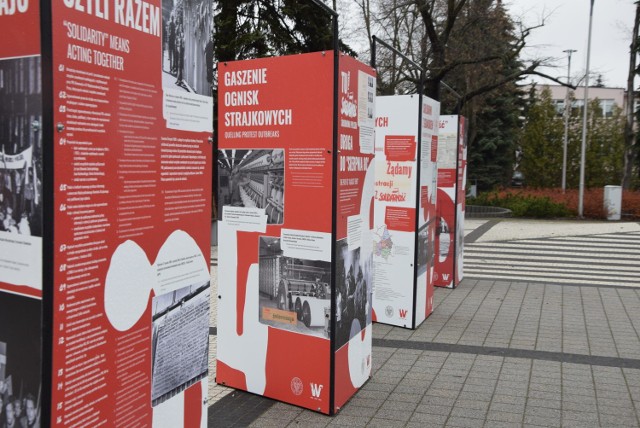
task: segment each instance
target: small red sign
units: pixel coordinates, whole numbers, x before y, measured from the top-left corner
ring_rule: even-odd
[[[411,232],[415,230],[415,214],[416,210],[413,208],[387,206],[385,213],[385,223],[390,231],[391,230]]]
[[[415,156],[417,144],[414,136],[385,136],[384,151],[385,149],[386,160],[392,162],[413,161],[415,160]]]
[[[454,187],[456,183],[456,178],[455,169],[438,169],[438,188]]]
[[[433,134],[432,138],[431,147],[431,161],[436,163],[437,159],[438,141],[438,136]]]

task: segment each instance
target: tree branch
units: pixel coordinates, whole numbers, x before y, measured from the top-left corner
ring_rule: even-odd
[[[567,87],[573,90],[574,90],[578,87],[562,81],[557,78],[553,77],[541,72],[534,70],[532,70],[522,74],[525,75],[536,75],[553,81],[557,83],[562,86]]]

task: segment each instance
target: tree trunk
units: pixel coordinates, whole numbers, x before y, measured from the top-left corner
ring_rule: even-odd
[[[634,130],[634,102],[635,98],[634,91],[634,80],[636,73],[636,60],[638,48],[638,35],[640,24],[640,3],[636,3],[636,11],[630,49],[630,59],[627,86],[627,100],[625,112],[625,125],[624,136],[625,140],[624,161],[624,166],[621,186],[625,189],[630,189],[633,173],[633,168],[637,150],[636,138]]]

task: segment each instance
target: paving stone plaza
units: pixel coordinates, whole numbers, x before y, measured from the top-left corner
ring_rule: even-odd
[[[465,227],[465,279],[456,290],[435,289],[435,312],[415,331],[374,323],[373,376],[336,416],[327,416],[215,384],[216,330],[216,303],[213,299],[210,334],[209,427],[323,427],[327,426],[418,427],[444,426],[465,427],[541,426],[546,427],[640,427],[640,223],[571,221],[467,220]],[[212,247],[212,285],[216,288],[217,247]]]

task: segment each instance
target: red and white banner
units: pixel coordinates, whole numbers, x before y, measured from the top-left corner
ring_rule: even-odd
[[[368,68],[347,57],[340,57],[341,114],[340,152],[334,165],[333,122],[334,66],[332,53],[314,53],[301,55],[223,63],[219,67],[219,136],[218,159],[219,201],[222,211],[218,238],[227,247],[219,256],[219,281],[217,382],[325,413],[333,413],[368,377],[370,369],[370,313],[371,264],[366,252],[369,208],[366,191],[373,192],[373,178],[369,179],[373,152],[373,102],[367,102],[367,90],[375,92],[375,79]],[[335,379],[330,370],[331,354],[337,351]],[[337,242],[332,239],[332,215],[336,217]],[[335,186],[339,203],[334,207],[332,197]],[[360,333],[366,325],[369,329],[364,342]],[[368,370],[363,374],[361,361],[368,361]],[[332,299],[336,300],[336,314],[331,314]],[[336,260],[332,259],[332,246],[336,246]],[[330,331],[333,317],[337,331]]]
[[[455,288],[463,278],[464,230],[464,221],[466,182],[466,125],[465,118],[461,116],[442,116],[440,120],[440,149],[438,155],[438,205],[436,239],[436,256],[435,286]]]
[[[32,167],[32,147],[28,147],[18,154],[12,155],[0,153],[0,169],[6,169],[4,170],[15,169],[23,169],[26,167]]]
[[[374,244],[376,284],[373,305],[376,321],[408,328],[416,328],[432,311],[433,286],[432,282],[433,214],[435,208],[433,178],[435,167],[434,155],[438,152],[436,123],[440,104],[425,97],[421,107],[418,95],[377,97],[376,142],[376,194]],[[418,148],[419,132],[422,143]]]
[[[79,2],[52,1],[54,142],[54,228],[53,365],[51,426],[113,426],[206,427],[206,402],[209,311],[212,136],[211,72],[202,61],[211,40],[212,14],[210,1]]]

